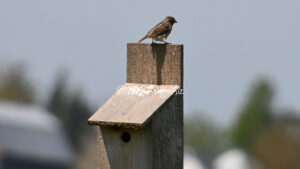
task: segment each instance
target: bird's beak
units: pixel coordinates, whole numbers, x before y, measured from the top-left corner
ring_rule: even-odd
[[[179,23],[176,21],[175,19],[175,23]]]

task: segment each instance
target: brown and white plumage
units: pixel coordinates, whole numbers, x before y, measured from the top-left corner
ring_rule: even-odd
[[[140,43],[147,38],[152,38],[152,42],[153,40],[157,41],[161,41],[166,43],[166,41],[165,41],[170,33],[171,33],[173,24],[177,22],[174,17],[170,16],[167,16],[166,18],[151,29],[142,39],[138,41]]]

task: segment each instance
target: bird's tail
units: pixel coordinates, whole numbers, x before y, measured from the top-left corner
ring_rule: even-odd
[[[147,38],[147,36],[146,34],[143,38],[138,41],[138,43],[140,43]]]

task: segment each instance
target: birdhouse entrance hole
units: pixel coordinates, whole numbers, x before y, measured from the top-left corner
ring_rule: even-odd
[[[131,140],[131,136],[130,133],[125,131],[126,132],[122,132],[121,135],[121,140],[126,143],[127,143]]]

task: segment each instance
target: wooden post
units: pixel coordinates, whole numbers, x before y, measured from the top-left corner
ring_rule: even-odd
[[[167,44],[169,45],[161,44],[147,44],[129,43],[127,46],[127,82],[130,83],[153,84],[162,85],[178,85],[183,87],[183,45],[179,45]]]
[[[169,44],[168,45],[162,44],[145,44],[129,43],[127,46],[127,82],[130,83],[155,84],[160,85],[179,85],[181,88],[178,94],[173,96],[163,108],[158,111],[156,118],[159,120],[154,120],[152,133],[153,132],[154,157],[153,161],[154,165],[153,169],[183,169],[183,92],[183,45]]]
[[[165,85],[177,85],[181,89],[169,97],[154,113],[150,120],[144,120],[148,123],[142,130],[128,129],[124,128],[120,129],[112,123],[103,122],[102,118],[106,120],[108,116],[104,117],[103,112],[108,112],[109,106],[123,106],[128,109],[128,107],[117,101],[119,97],[114,95],[112,100],[109,100],[106,107],[99,109],[100,113],[91,118],[89,122],[92,124],[99,124],[99,136],[98,140],[99,154],[99,169],[183,169],[183,79],[183,45],[169,44],[147,44],[129,43],[127,46],[127,83],[142,84]],[[120,134],[125,132],[131,133],[132,141],[126,144],[119,141]],[[147,99],[148,96],[143,99],[139,105],[152,105]],[[114,127],[107,127],[106,124],[113,126]],[[163,101],[156,101],[159,103]]]

